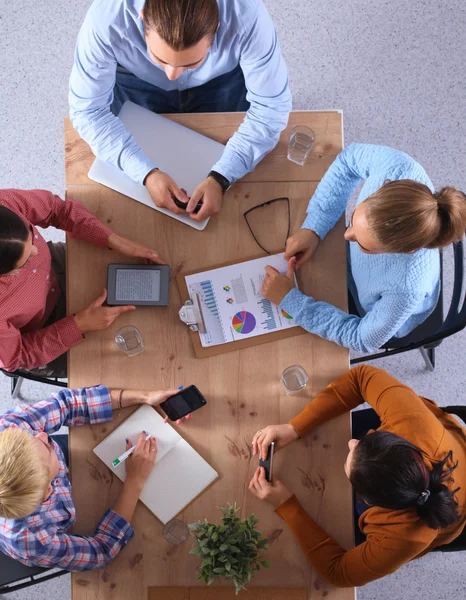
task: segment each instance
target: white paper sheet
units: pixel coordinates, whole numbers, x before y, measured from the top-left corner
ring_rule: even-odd
[[[265,265],[271,265],[281,273],[286,274],[287,264],[282,253],[186,276],[185,278],[190,298],[196,292],[199,296],[206,329],[206,334],[200,334],[201,343],[204,348],[295,327],[296,323],[292,317],[261,295],[262,284],[266,274]]]
[[[144,430],[157,438],[157,456],[155,465],[141,493],[140,499],[155,515],[164,524],[173,518],[218,477],[217,473],[167,422],[150,406],[144,404],[94,449],[94,452],[120,480],[125,481],[126,476],[125,463],[119,464],[115,469],[111,462],[125,451],[125,438],[130,439],[135,445],[139,433]]]

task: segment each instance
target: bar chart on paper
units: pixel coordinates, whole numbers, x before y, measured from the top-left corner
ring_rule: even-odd
[[[261,323],[267,331],[275,331],[277,328],[276,322],[272,305],[270,301],[264,298],[258,302],[260,308],[264,319]]]
[[[283,254],[279,254],[186,276],[185,280],[190,296],[198,293],[206,327],[206,333],[200,334],[201,345],[205,347],[221,344],[291,328],[297,326],[292,317],[263,297],[261,291],[264,278],[266,265],[271,265],[282,273],[286,272],[287,265]]]
[[[213,315],[218,316],[218,308],[212,286],[212,282],[208,280],[209,281],[204,281],[200,283],[201,288],[203,293],[202,294],[203,301],[205,305]]]

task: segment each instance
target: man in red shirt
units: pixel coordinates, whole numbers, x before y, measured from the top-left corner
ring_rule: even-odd
[[[121,313],[134,310],[134,306],[111,307],[103,306],[106,298],[106,290],[89,306],[75,315],[66,316],[65,285],[65,245],[47,243],[36,228],[53,226],[81,239],[103,248],[109,248],[126,255],[161,264],[163,262],[157,253],[144,245],[119,236],[103,224],[79,202],[69,199],[65,201],[48,191],[38,190],[25,191],[8,189],[0,191],[0,367],[12,372],[18,369],[32,370],[47,376],[66,377],[66,354],[69,348],[82,341],[86,332],[104,329],[110,326]]]

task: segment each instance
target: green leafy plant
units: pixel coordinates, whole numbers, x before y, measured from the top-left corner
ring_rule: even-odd
[[[255,527],[258,521],[253,514],[241,521],[237,514],[239,507],[228,504],[227,508],[219,508],[223,514],[221,526],[210,523],[206,519],[190,525],[191,535],[197,540],[190,553],[198,556],[201,561],[198,571],[197,579],[202,580],[208,585],[212,584],[214,580],[222,577],[232,581],[236,589],[236,594],[248,584],[256,571],[262,567],[269,568],[269,563],[260,556],[262,550],[268,550],[268,540],[261,537],[261,533]]]

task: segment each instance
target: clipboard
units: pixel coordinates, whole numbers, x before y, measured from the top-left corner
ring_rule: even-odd
[[[180,273],[176,276],[176,280],[180,294],[182,303],[182,307],[179,315],[185,308],[185,313],[189,312],[188,318],[192,319],[191,324],[180,317],[182,321],[189,326],[189,332],[193,345],[195,356],[198,358],[206,358],[230,352],[277,341],[308,333],[308,332],[298,325],[291,328],[241,340],[237,340],[209,347],[203,347],[200,340],[199,333],[199,328],[203,327],[202,311],[201,307],[191,300],[185,280],[185,276],[196,274],[208,270],[212,270],[246,262],[264,257],[264,254],[257,256],[249,257],[239,261],[234,260],[220,264]]]

